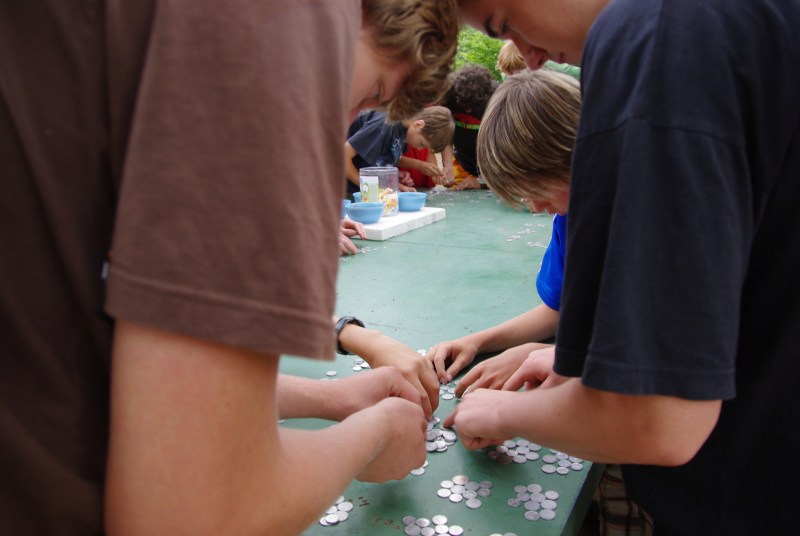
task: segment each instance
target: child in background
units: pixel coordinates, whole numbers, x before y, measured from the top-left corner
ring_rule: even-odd
[[[374,110],[360,113],[348,130],[348,138],[344,145],[346,164],[346,174],[348,181],[348,194],[359,190],[360,183],[358,169],[371,166],[393,166],[417,169],[430,176],[438,177],[441,173],[435,163],[416,160],[402,156],[405,145],[441,152],[451,142],[455,126],[450,111],[442,106],[431,106],[423,109],[411,119],[395,122],[387,122],[387,113]],[[402,191],[414,191],[413,187],[400,183],[398,188]]]
[[[525,60],[514,43],[508,39],[501,48],[498,54],[496,66],[501,72],[504,78],[517,73],[527,68]],[[580,80],[580,67],[564,63],[559,63],[547,60],[542,69],[559,72],[572,76],[575,80]]]
[[[536,281],[537,290],[544,303],[501,324],[455,340],[437,344],[428,352],[441,381],[448,382],[480,353],[503,350],[500,354],[477,365],[460,380],[456,390],[456,396],[462,396],[467,389],[487,388],[494,389],[509,388],[513,373],[521,367],[529,355],[538,351],[552,351],[552,345],[535,342],[554,338],[558,322],[566,254],[566,232],[571,160],[580,115],[581,99],[579,83],[567,74],[544,70],[525,70],[505,80],[489,103],[478,140],[478,158],[487,184],[503,200],[516,208],[522,204],[535,212],[545,211],[554,214],[552,235]],[[596,499],[603,535],[620,525],[625,528],[624,534],[648,534],[651,529],[636,504],[628,500],[619,466],[610,464],[604,473]],[[445,368],[446,361],[452,361],[450,368]]]
[[[490,98],[498,87],[498,83],[486,67],[473,64],[467,64],[452,75],[450,88],[445,96],[444,105],[452,112],[456,126],[452,144],[448,146],[442,154],[445,175],[449,181],[455,183],[455,189],[460,190],[481,188],[480,173],[477,162],[476,149],[478,134],[483,115]]]

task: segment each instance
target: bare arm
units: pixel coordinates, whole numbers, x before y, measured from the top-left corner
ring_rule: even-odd
[[[391,367],[383,367],[334,381],[325,381],[283,374],[279,375],[278,384],[278,399],[281,418],[303,418],[312,417],[340,421],[357,412],[370,407],[388,397],[399,397],[421,405],[420,395],[415,385],[407,381],[400,372]]]
[[[439,383],[430,361],[406,345],[378,331],[362,328],[358,325],[348,324],[342,329],[339,339],[342,346],[349,351],[359,355],[372,367],[392,366],[401,372],[406,379],[418,389],[423,409],[427,417],[431,416],[438,406],[439,400]]]
[[[433,362],[439,378],[444,382],[449,382],[480,353],[499,351],[529,343],[549,339],[555,335],[559,313],[546,305],[542,304],[500,324],[452,341],[443,342],[432,347],[427,357]]]
[[[722,401],[694,401],[672,397],[623,395],[585,387],[579,379],[558,377],[551,385],[522,392],[481,389],[469,393],[445,421],[446,426],[455,425],[464,445],[470,448],[478,448],[512,437],[521,436],[555,449],[598,462],[667,465],[678,465],[688,462],[707,439],[719,416]],[[540,379],[548,376],[543,363]]]
[[[116,534],[186,534],[297,533],[316,519],[354,477],[375,481],[403,477],[410,468],[421,466],[425,457],[424,440],[425,421],[419,406],[398,398],[389,398],[322,431],[280,430],[277,426],[276,386],[278,357],[266,356],[117,321],[113,353],[111,431],[106,491],[106,522],[108,532]],[[306,448],[309,443],[326,446],[307,457]]]

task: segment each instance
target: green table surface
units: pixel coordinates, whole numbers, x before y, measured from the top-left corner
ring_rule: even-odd
[[[446,219],[385,241],[356,241],[362,251],[354,256],[341,258],[337,287],[337,315],[355,315],[367,324],[417,349],[426,349],[435,344],[498,324],[541,303],[535,288],[535,277],[551,235],[552,217],[517,211],[500,202],[490,191],[459,191],[429,192],[427,205],[446,208]],[[403,535],[403,516],[429,518],[440,513],[448,518],[448,523],[462,526],[466,535],[515,534],[575,534],[579,528],[603,467],[585,461],[583,470],[563,475],[543,473],[541,456],[552,452],[543,446],[539,459],[521,464],[502,464],[488,456],[489,449],[469,452],[458,441],[445,452],[428,453],[425,474],[382,484],[352,482],[342,495],[355,505],[347,520],[334,526],[313,525],[304,532],[309,535]],[[533,483],[560,493],[554,521],[529,521],[524,518],[525,507],[511,508],[506,501],[515,495],[514,486]],[[441,482],[459,474],[477,481],[490,480],[493,484],[491,495],[481,499],[483,505],[475,510],[436,496]],[[281,359],[281,372],[325,379],[327,371],[337,371],[337,378],[360,373],[352,370],[354,356],[338,356],[334,362],[320,362],[289,356]],[[287,419],[283,426],[311,429],[323,427],[331,423],[315,419]],[[444,420],[458,401],[442,399],[435,415]]]

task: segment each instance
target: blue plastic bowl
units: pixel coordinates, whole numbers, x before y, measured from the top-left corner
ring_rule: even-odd
[[[359,203],[352,203],[346,206],[345,208],[350,219],[365,224],[375,223],[382,217],[384,209],[384,203],[368,202],[361,202]]]
[[[361,192],[359,191],[353,193],[354,202],[359,203],[357,202],[361,202]]]
[[[342,216],[340,217],[344,218],[346,215],[346,209],[347,205],[351,204],[351,201],[347,199],[343,199],[342,202]]]
[[[427,194],[423,192],[398,192],[399,202],[399,210],[404,212],[415,211],[419,211],[424,206],[427,196]]]

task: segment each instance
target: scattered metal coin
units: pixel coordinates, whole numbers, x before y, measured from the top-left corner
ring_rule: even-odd
[[[469,478],[465,475],[455,475],[452,479],[453,483],[459,485],[465,485],[469,480]]]
[[[544,465],[543,465],[541,469],[544,473],[549,474],[555,473],[556,471],[556,467],[552,465],[546,464]]]
[[[550,510],[554,510],[557,508],[557,504],[554,500],[545,499],[545,500],[541,502],[541,508],[543,509]]]
[[[541,519],[546,520],[554,520],[557,514],[554,510],[542,510],[540,513]]]
[[[465,501],[465,503],[468,508],[472,509],[476,509],[481,507],[482,503],[479,499],[475,498],[471,498]]]
[[[540,508],[540,503],[536,501],[530,500],[524,503],[524,508],[527,510],[539,510]]]
[[[538,520],[540,517],[540,512],[533,510],[529,510],[524,513],[524,516],[527,520],[532,521]]]
[[[405,527],[404,532],[407,536],[419,536],[421,533],[421,529],[419,526],[415,525],[409,525]]]

